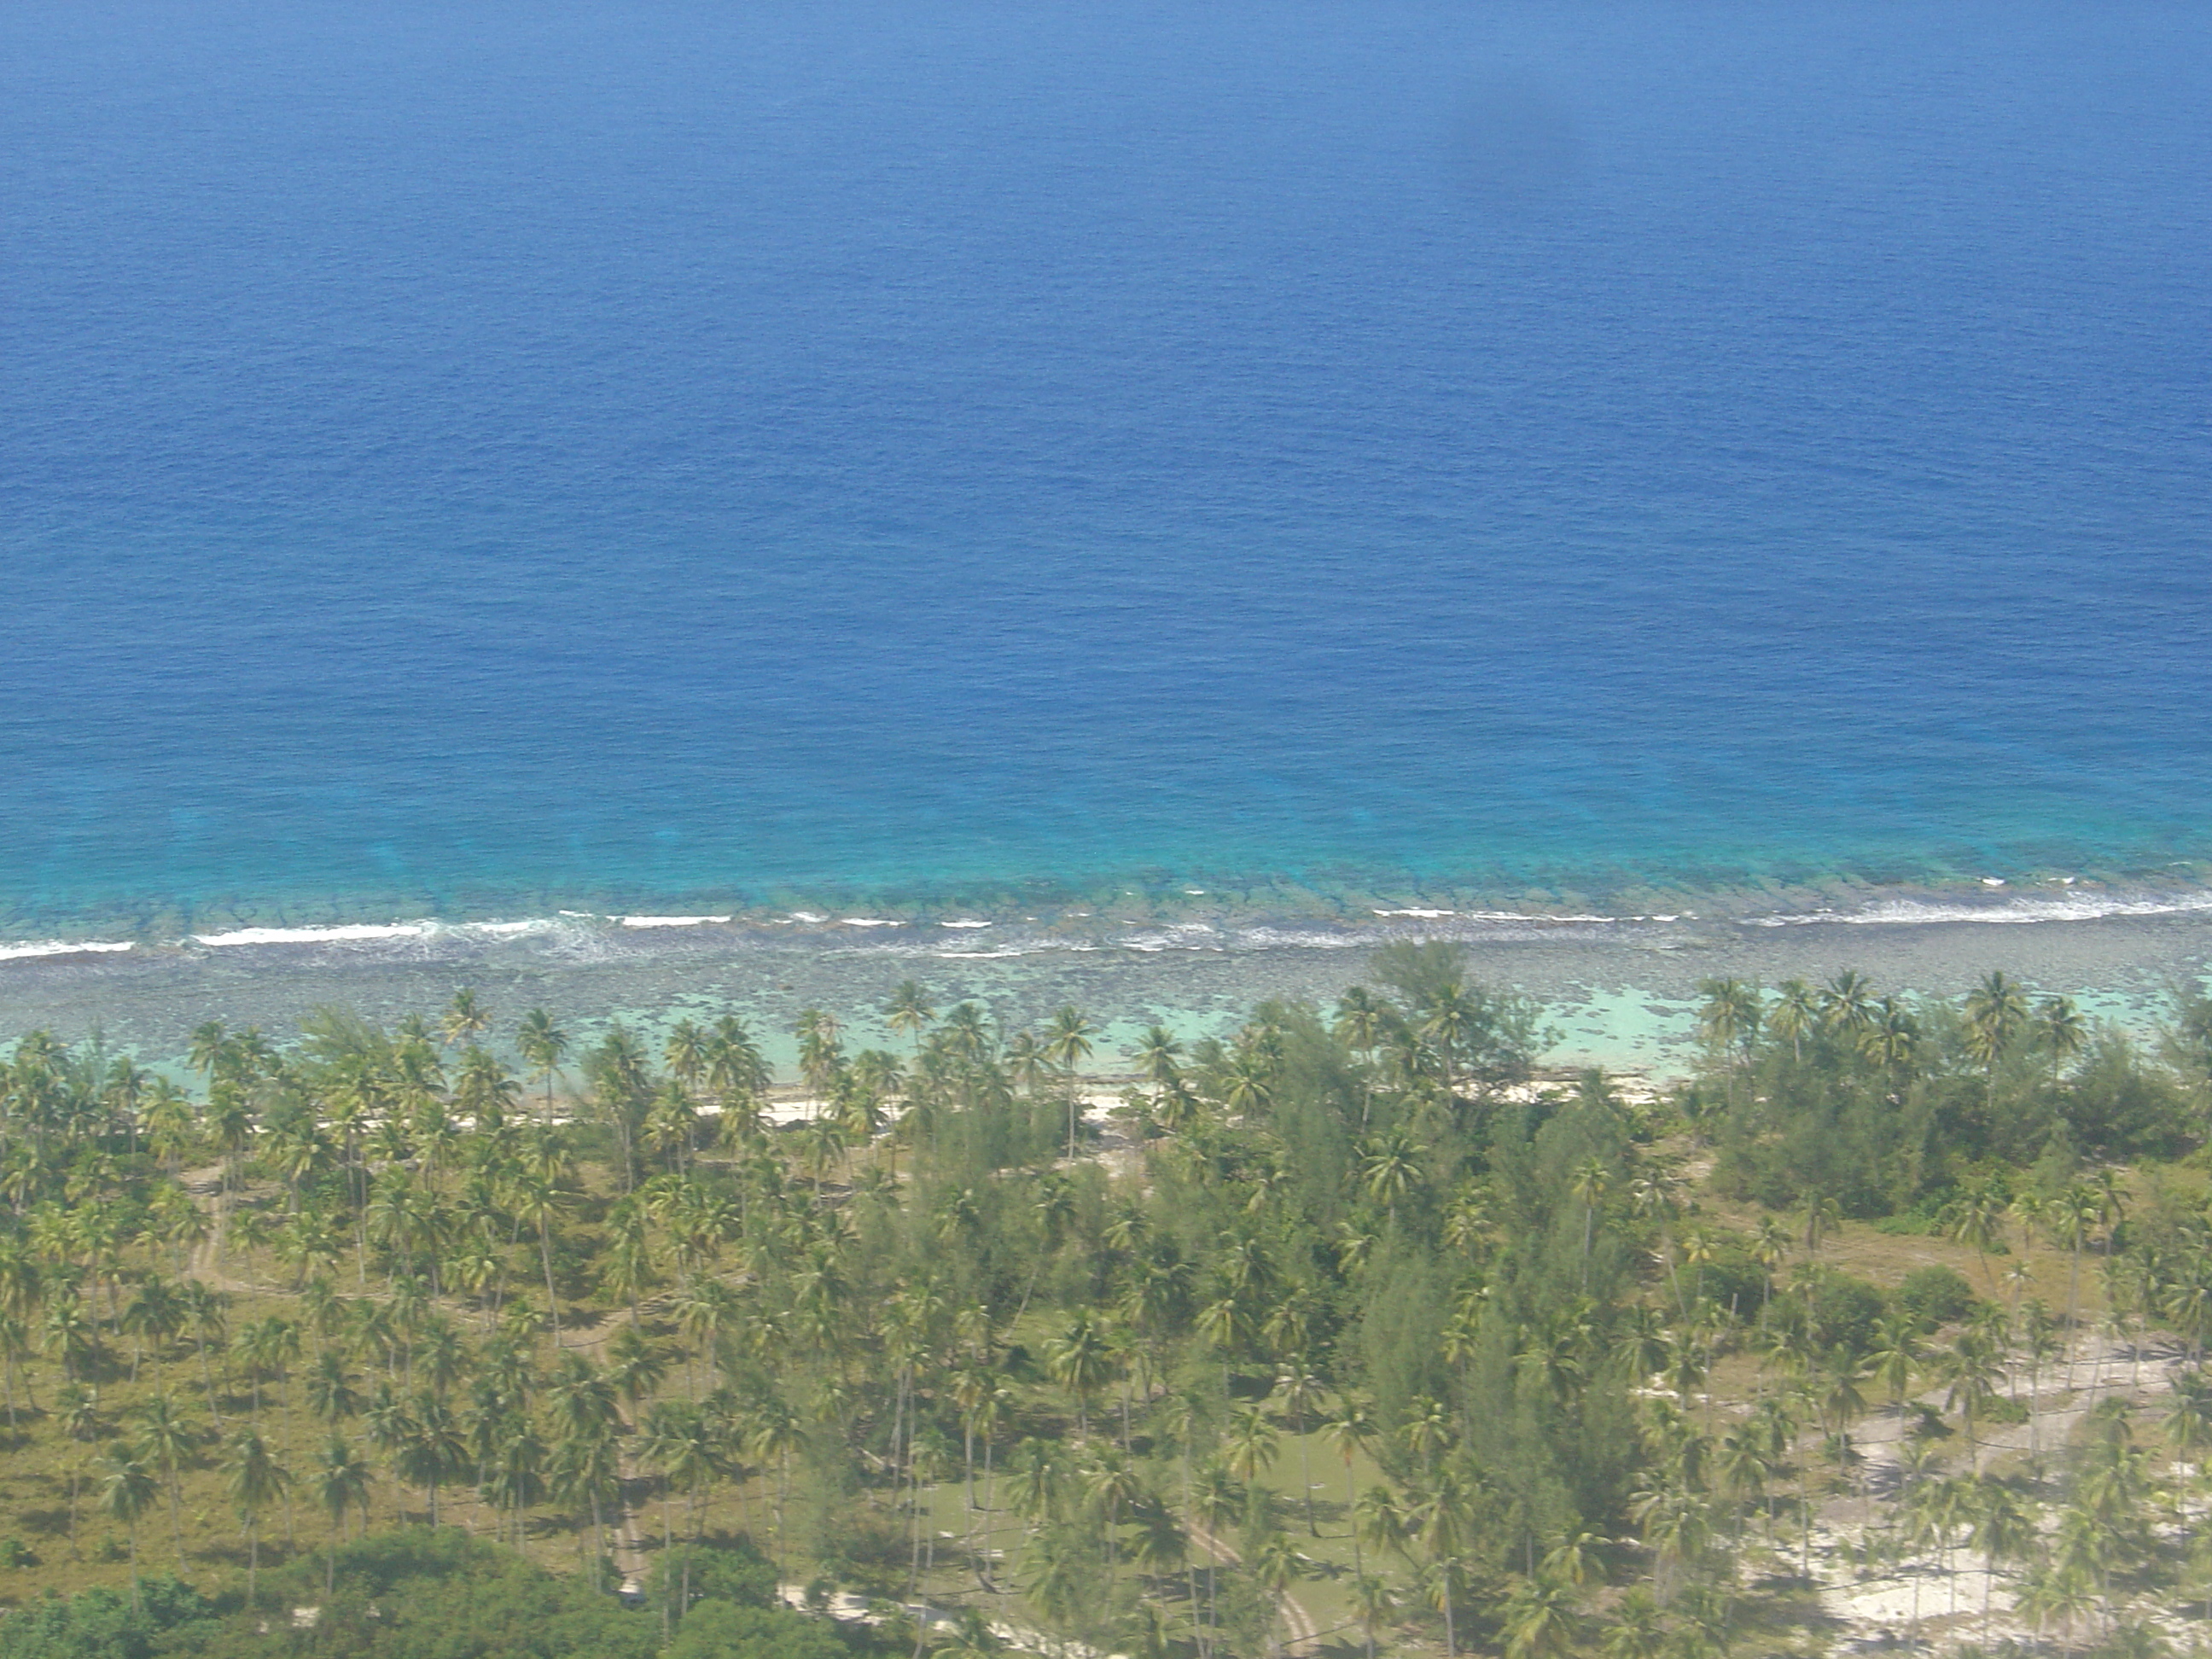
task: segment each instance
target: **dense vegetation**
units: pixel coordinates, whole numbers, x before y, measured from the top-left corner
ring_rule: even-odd
[[[1890,1577],[1915,1587],[1911,1635],[1954,1645],[2008,1639],[2155,1654],[2212,1586],[2212,1558],[2187,1547],[2212,1392],[2195,1369],[2143,1360],[2154,1334],[2198,1358],[2212,1313],[2212,1237],[2199,1174],[2212,1010],[2188,1002],[2159,1054],[1995,975],[1958,1005],[1881,995],[1854,975],[1769,992],[1728,980],[1703,987],[1707,1063],[1672,1096],[1627,1095],[1602,1075],[1540,1079],[1540,1011],[1470,982],[1450,948],[1399,945],[1330,1010],[1267,1004],[1225,1042],[1148,1034],[1110,1115],[1086,1112],[1097,1033],[1077,1009],[1024,1033],[905,986],[858,1053],[825,1012],[800,1022],[805,1121],[779,1128],[767,1066],[739,1020],[678,1021],[653,1044],[618,1025],[581,1047],[538,1012],[501,1031],[471,992],[392,1031],[326,1010],[285,1047],[211,1023],[194,1036],[188,1086],[100,1048],[26,1036],[7,1062],[0,1144],[0,1356],[12,1447],[0,1493],[0,1591],[112,1583],[0,1619],[0,1656],[187,1652],[823,1654],[1073,1640],[1130,1653],[1256,1656],[1285,1644],[1638,1659],[1826,1649],[1837,1628],[1818,1591]],[[775,1586],[874,1599],[877,1622],[838,1624],[782,1607]]]

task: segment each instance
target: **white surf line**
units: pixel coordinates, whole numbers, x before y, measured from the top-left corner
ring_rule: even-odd
[[[133,942],[92,941],[72,942],[62,941],[42,941],[0,945],[0,961],[24,959],[80,953],[109,953],[127,952],[135,948]]]
[[[356,924],[288,928],[279,927],[248,927],[216,934],[194,934],[191,941],[204,946],[220,948],[244,945],[363,942],[402,938],[425,937],[431,924],[425,922],[385,924]]]
[[[1782,927],[1825,925],[1901,926],[1971,923],[1986,925],[2016,925],[2192,914],[2212,908],[2212,894],[2178,894],[2143,898],[2101,898],[2092,896],[2027,898],[1987,906],[1907,900],[1885,900],[1848,912],[1832,909],[1745,918],[1745,926]]]

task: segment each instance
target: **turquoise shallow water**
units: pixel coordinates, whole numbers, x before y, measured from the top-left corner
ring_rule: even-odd
[[[1796,907],[1858,899],[1821,879],[1938,882],[2081,872],[2144,881],[2212,853],[2212,677],[2205,596],[2212,36],[2191,6],[793,4],[48,4],[0,15],[0,548],[10,580],[0,692],[0,939],[215,930],[256,922],[882,905],[994,915],[1134,888],[1158,916],[1228,891],[1244,909],[1668,902],[1769,880]]]

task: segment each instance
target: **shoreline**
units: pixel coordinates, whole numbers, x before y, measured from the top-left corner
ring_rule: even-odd
[[[2041,993],[2074,995],[2089,1015],[2148,1031],[2179,985],[2201,982],[2212,962],[2212,893],[2193,884],[2129,888],[2075,882],[2033,889],[1875,890],[1852,908],[1562,914],[1417,903],[1369,905],[1366,917],[1241,912],[1223,902],[1209,915],[1170,919],[1076,908],[991,917],[846,912],[580,914],[459,924],[418,920],[236,927],[172,944],[115,940],[23,942],[0,957],[0,1043],[41,1026],[71,1042],[94,1031],[155,1061],[181,1054],[191,1027],[212,1017],[286,1041],[313,1007],[338,1002],[383,1021],[438,1008],[463,984],[475,987],[503,1024],[541,1005],[580,1032],[621,1018],[650,1030],[684,1014],[741,1013],[781,1070],[792,1065],[790,1024],[809,1005],[836,1010],[863,1043],[903,1046],[867,1018],[902,980],[918,979],[940,1006],[975,999],[1010,1030],[1034,1024],[1072,1001],[1103,1024],[1098,1060],[1105,1066],[1156,1021],[1191,1037],[1225,1030],[1268,997],[1327,1003],[1363,976],[1368,953],[1391,939],[1450,938],[1466,945],[1475,977],[1542,1002],[1559,1037],[1545,1062],[1667,1074],[1689,1054],[1695,982],[1712,975],[1773,983],[1855,968],[1888,990],[1951,996],[1998,966]]]
[[[407,946],[463,956],[475,945],[513,938],[551,937],[571,947],[594,935],[617,939],[696,931],[733,945],[799,940],[828,950],[869,940],[913,956],[989,957],[1054,949],[1249,949],[1285,945],[1356,949],[1413,933],[1476,941],[1532,931],[1686,925],[1772,929],[1966,924],[2007,926],[2212,912],[2212,866],[2179,860],[2155,872],[2069,873],[1877,883],[1845,872],[1804,883],[1657,888],[1638,884],[1591,894],[1572,889],[1530,889],[1516,895],[1454,886],[1379,886],[1269,878],[1241,885],[1107,882],[1082,894],[1042,881],[1019,897],[1005,887],[980,896],[917,898],[787,896],[781,902],[707,902],[606,908],[549,902],[528,915],[417,899],[233,902],[190,910],[157,905],[95,913],[42,930],[0,924],[0,963],[90,956],[234,951],[250,947]]]
[[[2034,921],[2212,908],[2212,860],[2176,858],[2146,866],[1961,869],[1948,861],[1876,868],[1681,869],[1662,875],[1590,866],[1523,877],[1450,878],[1380,869],[1317,868],[1285,872],[1176,874],[1161,869],[1054,878],[743,890],[732,887],[388,890],[116,900],[71,907],[0,897],[0,960],[154,949],[226,949],[268,945],[368,944],[413,938],[452,945],[473,938],[605,928],[625,933],[726,927],[734,937],[817,934],[831,939],[878,933],[907,941],[994,930],[992,944],[1030,928],[1055,941],[1131,944],[1121,929],[1154,930],[1154,948],[1173,948],[1179,930],[1312,929],[1318,937],[1378,931],[1389,937],[1403,923],[1450,928],[1701,921],[1783,927],[1835,922]]]

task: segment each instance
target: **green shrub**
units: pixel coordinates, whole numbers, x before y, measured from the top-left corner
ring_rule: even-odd
[[[777,1577],[775,1567],[748,1537],[725,1535],[696,1545],[678,1543],[665,1553],[657,1553],[650,1567],[645,1586],[648,1602],[657,1607],[665,1597],[672,1601],[687,1589],[692,1603],[710,1600],[763,1608],[775,1604]]]
[[[70,1598],[50,1597],[0,1618],[0,1659],[149,1659],[156,1653],[192,1653],[216,1629],[212,1606],[190,1586],[167,1576],[147,1578],[141,1583],[138,1609],[133,1612],[129,1592],[100,1586]]]
[[[1773,1299],[1768,1316],[1770,1323],[1805,1330],[1818,1350],[1826,1351],[1844,1346],[1864,1351],[1870,1344],[1876,1325],[1888,1308],[1883,1293],[1872,1284],[1836,1269],[1817,1268],[1801,1274],[1798,1282]]]
[[[270,1578],[268,1586],[293,1605],[322,1605],[313,1648],[325,1659],[651,1659],[659,1644],[659,1621],[576,1578],[557,1577],[502,1547],[451,1528],[416,1528],[373,1534],[337,1551],[338,1594],[325,1601],[319,1564],[310,1558]],[[280,1638],[258,1635],[258,1622],[233,1621],[207,1650],[207,1659],[261,1659]]]
[[[672,1643],[662,1652],[661,1659],[851,1659],[850,1651],[825,1622],[780,1607],[755,1607],[720,1600],[699,1602],[686,1616]]]
[[[1768,1299],[1770,1280],[1766,1269],[1753,1258],[1746,1242],[1731,1236],[1720,1243],[1709,1261],[1686,1273],[1701,1289],[1704,1298],[1744,1318],[1753,1318]]]
[[[1906,1276],[1893,1296],[1893,1304],[1927,1330],[1962,1319],[1972,1310],[1978,1300],[1969,1282],[1954,1269],[1939,1264],[1919,1268]]]

